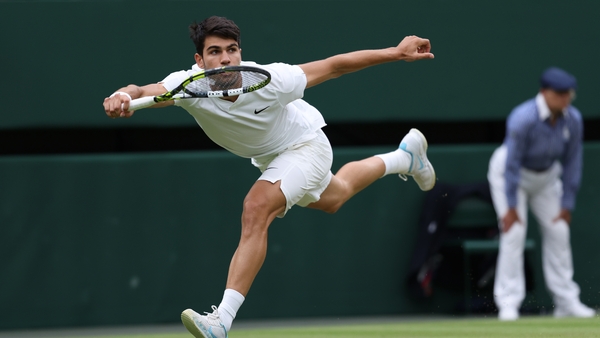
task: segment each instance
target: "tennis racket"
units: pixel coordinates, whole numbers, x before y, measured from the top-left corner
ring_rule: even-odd
[[[174,89],[161,95],[144,97],[131,100],[129,106],[129,111],[133,111],[149,107],[156,103],[187,98],[208,98],[234,96],[255,91],[264,87],[270,82],[271,76],[269,72],[261,68],[249,66],[226,66],[218,68],[204,70],[189,77]]]

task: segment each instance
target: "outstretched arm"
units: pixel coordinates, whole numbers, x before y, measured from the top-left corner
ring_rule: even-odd
[[[104,108],[107,115],[112,118],[124,117],[127,118],[133,116],[133,111],[128,111],[129,105],[129,96],[117,94],[115,95],[104,99]],[[117,90],[116,92],[126,93],[130,95],[132,99],[143,97],[160,95],[167,92],[166,88],[160,83],[143,86],[131,85]],[[165,102],[158,103],[151,107],[162,107],[172,105],[174,101],[167,101]]]
[[[321,60],[300,65],[304,72],[307,78],[307,88],[317,85],[328,80],[372,66],[389,62],[403,60],[409,62],[424,59],[431,59],[435,57],[431,52],[431,45],[429,40],[414,36],[407,36],[402,40],[398,46],[384,49],[374,50],[363,50],[337,55]]]

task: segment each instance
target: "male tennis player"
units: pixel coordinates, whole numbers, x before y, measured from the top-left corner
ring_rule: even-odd
[[[426,155],[427,141],[418,130],[412,128],[402,140],[397,150],[346,164],[334,176],[330,170],[333,158],[331,145],[321,129],[326,125],[320,112],[302,99],[304,90],[331,79],[375,65],[399,60],[410,61],[434,58],[429,40],[407,35],[396,47],[377,50],[361,50],[299,65],[278,63],[259,66],[271,72],[272,80],[265,88],[247,94],[219,99],[194,99],[178,100],[175,104],[187,110],[211,139],[225,149],[239,156],[252,159],[253,164],[263,173],[250,189],[243,203],[241,239],[231,261],[224,295],[219,307],[213,306],[213,312],[201,315],[188,308],[182,314],[182,322],[195,337],[216,338],[226,337],[238,310],[242,304],[266,256],[268,227],[276,217],[283,217],[293,205],[319,209],[333,214],[354,195],[381,177],[390,174],[398,174],[406,180],[406,175],[412,176],[420,188],[425,191],[432,189],[435,183],[435,172]],[[131,98],[159,95],[174,88],[191,74],[200,70],[232,65],[260,65],[242,61],[239,29],[235,23],[225,18],[213,16],[190,26],[191,38],[196,46],[195,63],[191,70],[172,73],[159,83],[142,86],[130,85],[120,89],[104,101],[105,112],[110,117],[129,117],[134,113],[128,109]],[[172,105],[173,101],[158,103],[156,107]]]

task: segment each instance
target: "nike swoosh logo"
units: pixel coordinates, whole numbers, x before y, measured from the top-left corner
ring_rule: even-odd
[[[271,106],[268,106],[262,109],[258,110],[255,109],[254,111],[254,114],[258,114],[263,111],[270,107]]]

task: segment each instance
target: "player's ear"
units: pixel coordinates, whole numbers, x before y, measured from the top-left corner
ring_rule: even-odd
[[[194,58],[196,62],[197,65],[202,69],[204,69],[203,59],[201,55],[197,53],[195,53]]]

